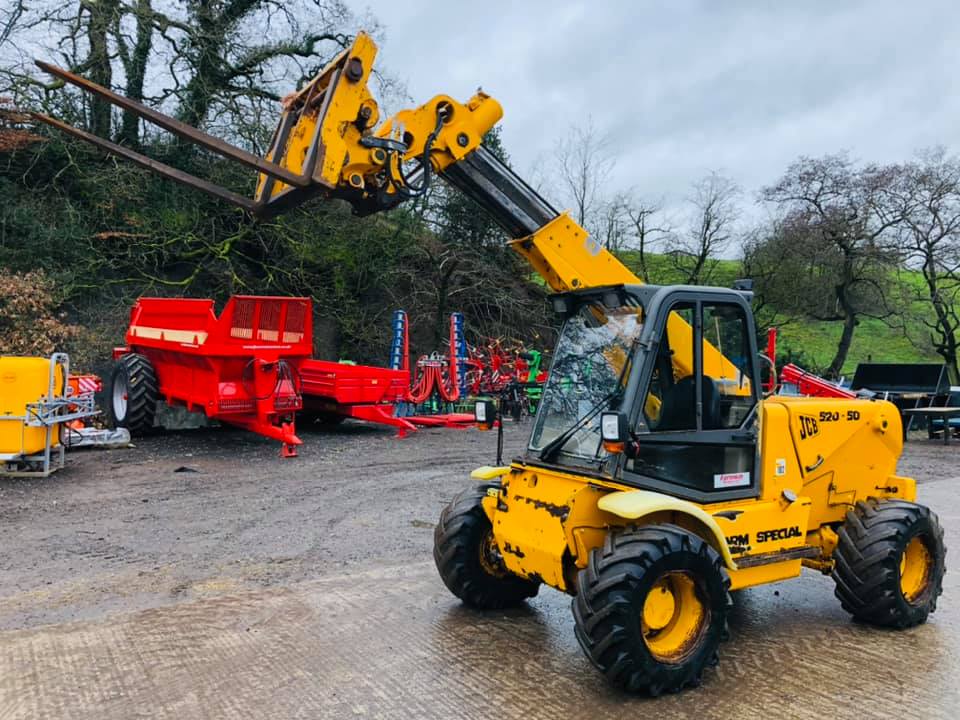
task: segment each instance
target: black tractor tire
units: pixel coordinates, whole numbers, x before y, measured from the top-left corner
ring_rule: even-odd
[[[610,532],[602,548],[591,551],[587,567],[578,573],[578,593],[572,603],[576,637],[584,653],[610,683],[629,692],[655,696],[665,692],[676,692],[689,685],[700,685],[705,667],[718,663],[718,646],[728,636],[727,617],[732,602],[729,593],[730,579],[721,557],[705,540],[677,526],[659,524]],[[644,629],[647,597],[679,574],[692,589],[698,603],[701,619],[689,634],[675,657],[659,656],[648,643],[659,634],[679,628],[679,605],[662,630]]]
[[[153,427],[159,395],[159,387],[153,366],[145,356],[137,353],[130,353],[120,357],[116,362],[111,379],[111,388],[108,398],[111,418],[114,426],[128,429],[132,435],[141,435],[150,431]],[[121,403],[120,396],[124,398]]]
[[[879,626],[901,629],[921,624],[935,611],[938,598],[942,592],[942,580],[946,569],[944,535],[936,514],[924,506],[902,500],[869,498],[847,512],[845,522],[838,532],[839,541],[834,554],[835,564],[833,575],[836,585],[835,593],[844,609],[860,621]],[[901,561],[911,541],[918,538],[928,554],[928,570],[923,576],[921,587],[915,597],[906,597],[901,581]]]
[[[480,503],[489,488],[499,488],[498,484],[486,483],[470,487],[455,497],[443,511],[434,533],[434,559],[443,582],[452,593],[467,605],[482,610],[494,610],[521,605],[526,599],[537,595],[540,583],[512,574],[504,565],[493,540],[492,527]]]

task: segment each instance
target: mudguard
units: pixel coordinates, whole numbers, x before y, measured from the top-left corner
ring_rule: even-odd
[[[626,519],[635,520],[659,512],[674,512],[688,515],[703,525],[713,536],[715,547],[719,550],[726,566],[731,570],[736,570],[737,566],[731,555],[724,533],[715,519],[700,507],[690,502],[652,491],[634,490],[612,492],[600,498],[597,504],[599,509]]]

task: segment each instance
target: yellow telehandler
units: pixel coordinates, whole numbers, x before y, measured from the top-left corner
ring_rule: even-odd
[[[464,603],[483,610],[520,604],[546,584],[571,595],[576,637],[590,661],[613,683],[630,691],[656,694],[698,684],[726,635],[731,591],[797,577],[805,566],[833,575],[841,604],[857,619],[900,629],[922,623],[936,607],[945,569],[943,532],[934,513],[916,502],[915,480],[895,474],[902,443],[900,413],[887,401],[761,396],[754,324],[747,289],[645,285],[566,214],[560,213],[481,144],[503,113],[498,102],[480,91],[465,104],[443,95],[380,122],[378,107],[367,86],[377,47],[364,33],[303,89],[287,98],[267,157],[257,157],[51,65],[41,68],[260,173],[253,201],[43,115],[35,117],[171,178],[265,217],[319,196],[347,200],[360,215],[384,210],[425,192],[436,174],[471,197],[505,229],[511,245],[547,281],[563,325],[526,452],[508,465],[479,468],[472,475],[479,482],[458,495],[444,510],[436,527],[434,557],[444,583]],[[480,402],[477,419],[493,420],[495,409]]]

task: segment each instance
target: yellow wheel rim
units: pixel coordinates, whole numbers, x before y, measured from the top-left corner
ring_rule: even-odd
[[[915,536],[909,542],[901,555],[900,566],[900,586],[903,597],[909,603],[915,602],[927,589],[932,574],[933,558],[926,544],[920,536]]]
[[[503,561],[492,530],[488,530],[483,537],[480,543],[478,551],[481,568],[489,575],[495,577],[504,577],[507,573]]]
[[[697,647],[710,621],[710,612],[699,596],[694,578],[688,572],[672,571],[661,576],[652,587],[645,598],[642,610],[641,627],[644,641],[651,654],[660,662],[676,664],[685,660]]]

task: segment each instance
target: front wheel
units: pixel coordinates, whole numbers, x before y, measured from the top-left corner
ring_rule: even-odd
[[[861,621],[880,626],[904,628],[923,623],[936,608],[937,599],[942,592],[942,579],[945,572],[945,555],[944,534],[936,515],[924,506],[901,500],[871,498],[848,511],[834,555],[835,561],[833,576],[836,583],[836,594],[844,609]]]
[[[611,683],[626,690],[654,695],[699,684],[706,665],[716,663],[719,643],[727,636],[726,621],[731,600],[728,591],[730,581],[719,554],[703,539],[679,527],[665,524],[609,533],[603,547],[592,551],[586,568],[578,574],[578,593],[572,604],[576,636],[585,654]]]
[[[500,609],[519,605],[527,598],[536,596],[540,584],[513,574],[505,567],[494,537],[492,527],[480,503],[488,489],[498,486],[487,484],[468,488],[453,499],[442,513],[434,535],[434,559],[442,579],[450,591],[468,605],[482,610]]]

